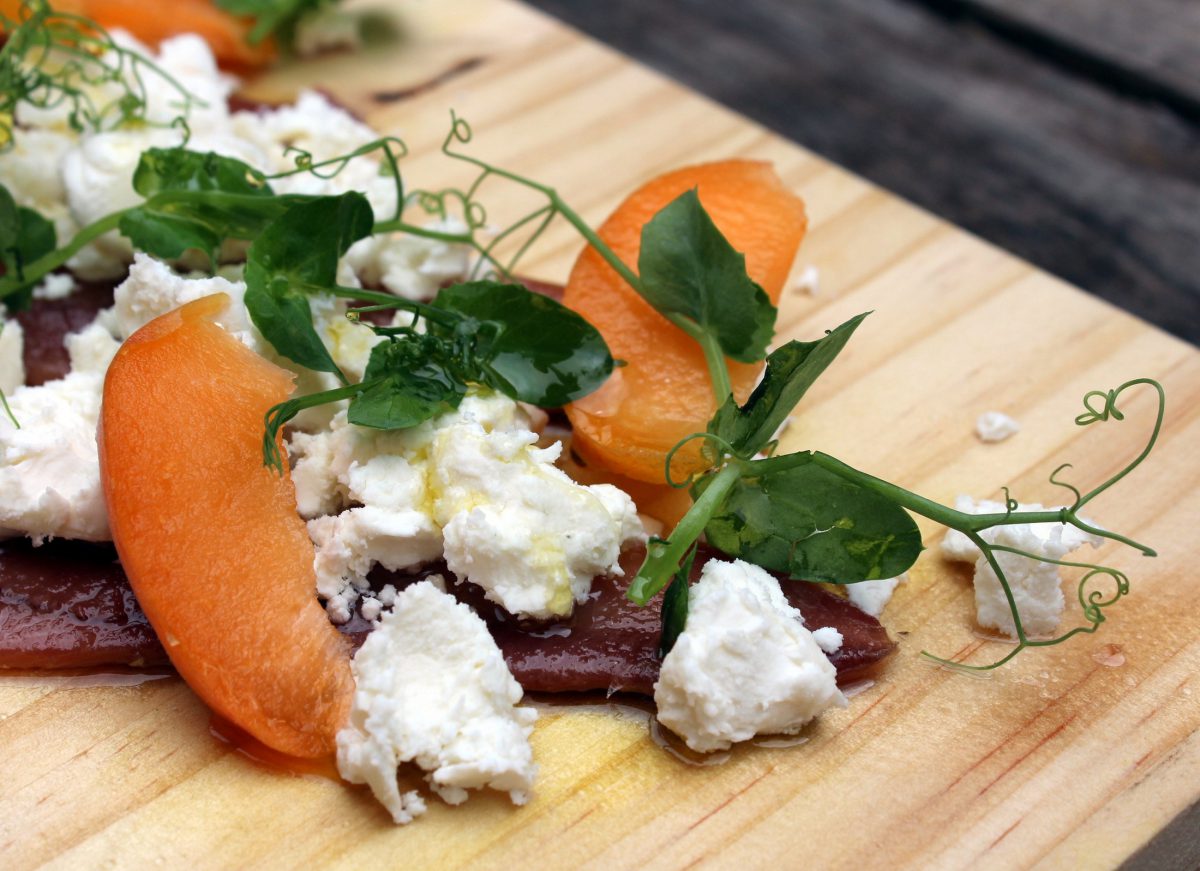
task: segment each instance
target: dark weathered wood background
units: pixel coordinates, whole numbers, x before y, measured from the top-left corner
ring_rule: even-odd
[[[603,0],[531,0],[532,4],[882,185],[1177,335],[1200,343],[1200,0]]]

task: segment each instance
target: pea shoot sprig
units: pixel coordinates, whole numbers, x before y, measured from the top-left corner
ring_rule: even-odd
[[[19,107],[23,105],[42,110],[66,108],[66,123],[77,132],[107,129],[135,124],[186,127],[186,116],[193,107],[205,105],[168,72],[148,58],[119,44],[108,32],[86,17],[51,9],[47,0],[24,0],[14,20],[0,13],[0,31],[8,35],[0,53],[0,154],[14,147],[14,127]],[[148,118],[147,76],[162,80],[176,93],[178,115],[165,124]]]
[[[774,435],[815,381],[833,361],[867,315],[860,314],[813,342],[791,341],[766,354],[776,312],[744,270],[744,258],[727,244],[692,191],[666,206],[643,228],[638,276],[627,268],[618,271],[649,303],[702,344],[719,406],[706,431],[685,437],[666,458],[665,476],[671,485],[690,488],[694,504],[666,540],[652,540],[645,561],[629,586],[628,598],[643,605],[671,583],[686,584],[685,566],[701,536],[721,552],[798,579],[840,584],[895,577],[912,566],[923,547],[913,513],[964,533],[980,550],[1002,587],[1018,638],[1013,650],[990,665],[966,666],[926,653],[935,662],[977,670],[998,667],[1027,647],[1054,645],[1082,632],[1094,632],[1105,619],[1105,610],[1129,591],[1128,579],[1119,569],[1090,563],[1063,561],[987,541],[983,532],[1014,524],[1062,523],[1154,556],[1156,551],[1121,534],[1095,527],[1080,517],[1079,510],[1137,468],[1151,452],[1161,429],[1166,399],[1161,385],[1150,379],[1134,379],[1109,392],[1093,391],[1084,397],[1085,412],[1075,419],[1078,426],[1124,418],[1117,401],[1125,391],[1140,386],[1153,387],[1159,398],[1156,422],[1142,451],[1122,470],[1086,494],[1057,477],[1068,465],[1057,467],[1049,480],[1076,496],[1072,505],[1057,510],[1023,511],[1010,499],[1003,514],[967,514],[940,504],[814,450],[777,455]],[[1085,570],[1077,591],[1086,623],[1052,639],[1032,639],[1026,633],[1011,585],[995,555],[999,552]],[[725,356],[746,361],[765,360],[765,375],[744,406],[738,404],[730,391]],[[684,444],[702,440],[710,468],[684,482],[671,481],[672,457]],[[670,608],[664,608],[664,640],[677,636],[688,608],[674,591]],[[1113,591],[1091,589],[1098,577],[1111,580]]]

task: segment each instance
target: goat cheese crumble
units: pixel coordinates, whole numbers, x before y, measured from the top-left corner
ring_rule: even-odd
[[[1058,566],[1003,551],[996,551],[994,555],[1010,586],[1024,630],[1031,635],[1047,635],[1053,633],[1059,624],[1065,605]],[[983,627],[994,629],[1016,638],[1016,630],[1008,602],[996,574],[981,552],[964,533],[951,529],[942,540],[942,553],[950,560],[975,562],[974,585],[978,623]],[[1014,548],[1049,559],[1058,560],[1085,545],[1100,547],[1101,539],[1067,524],[1055,523],[1027,523],[996,527],[980,532],[981,537],[988,543]],[[976,501],[961,494],[956,500],[956,510],[974,514],[1006,513],[1005,503],[986,500]],[[1054,510],[1037,503],[1021,504],[1020,510],[1031,511]]]
[[[686,626],[665,658],[654,691],[658,719],[693,750],[703,752],[721,750],[759,734],[793,734],[828,707],[848,704],[836,684],[836,672],[814,635],[804,625],[802,614],[788,603],[774,577],[761,568],[742,561],[711,560],[705,564],[698,582],[691,587]]]
[[[975,428],[978,438],[985,443],[997,443],[1005,440],[1020,431],[1021,426],[1015,419],[1000,411],[990,411],[982,414],[977,419]]]
[[[489,599],[514,614],[539,619],[567,616],[588,596],[594,576],[618,572],[621,546],[646,538],[633,502],[627,494],[612,485],[580,486],[554,465],[562,445],[539,449],[530,414],[519,404],[497,392],[470,392],[458,409],[407,431],[385,432],[350,425],[342,411],[325,432],[294,434],[290,443],[298,502],[316,549],[318,589],[334,622],[345,622],[367,585],[367,574],[376,563],[389,570],[402,570],[442,557],[458,578],[480,585]]]
[[[100,479],[96,434],[105,372],[118,345],[105,329],[94,325],[66,339],[73,370],[66,377],[38,386],[20,386],[6,397],[19,428],[5,415],[0,413],[0,538],[26,534],[37,544],[54,537],[98,541],[111,538]]]
[[[899,577],[887,579],[880,579],[847,584],[845,586],[849,600],[862,611],[874,617],[878,618],[891,599],[898,585],[907,580],[907,573],[902,573]]]
[[[337,734],[338,773],[350,783],[366,783],[397,824],[407,823],[427,809],[424,799],[415,791],[402,792],[396,778],[399,765],[412,762],[425,771],[432,790],[453,806],[468,799],[467,789],[489,788],[508,793],[514,804],[526,804],[537,771],[529,741],[537,714],[532,708],[518,706],[523,694],[482,620],[471,609],[425,580],[396,594],[393,610],[384,614],[351,663],[356,689],[349,725]]]
[[[24,345],[22,328],[19,322],[7,320],[0,314],[0,391],[6,395],[11,393],[24,384],[25,376],[23,357]]]

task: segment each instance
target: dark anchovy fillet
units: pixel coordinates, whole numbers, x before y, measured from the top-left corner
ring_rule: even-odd
[[[76,668],[102,665],[155,666],[167,663],[166,654],[140,608],[111,546],[57,540],[35,548],[26,540],[0,541],[0,668]]]
[[[661,597],[642,608],[625,598],[625,587],[645,556],[639,547],[622,554],[623,578],[608,576],[595,579],[590,597],[567,621],[537,624],[523,623],[484,598],[478,586],[457,583],[443,565],[433,565],[416,574],[395,574],[376,570],[371,579],[375,589],[392,582],[399,589],[436,573],[446,577],[448,590],[482,615],[516,678],[527,691],[547,692],[600,691],[651,694],[661,665],[658,655]],[[838,670],[838,682],[843,686],[871,675],[897,647],[879,621],[845,599],[804,581],[781,580],[782,589],[791,604],[800,610],[809,629],[831,626],[843,634],[843,646],[829,658]],[[370,630],[371,624],[357,616],[341,628],[359,646]],[[707,547],[699,552],[693,567],[693,579],[698,577],[706,561],[721,555]]]
[[[155,666],[166,663],[167,657],[142,612],[110,546],[58,541],[34,549],[27,541],[14,540],[0,544],[0,668],[72,668],[114,664]],[[528,692],[606,691],[651,694],[659,669],[660,599],[640,608],[624,597],[626,579],[636,571],[645,553],[640,548],[627,551],[621,561],[627,578],[606,576],[595,579],[591,596],[568,621],[541,624],[523,623],[486,599],[476,585],[458,583],[441,562],[416,572],[392,573],[376,570],[371,581],[377,589],[390,582],[400,589],[436,574],[444,575],[449,590],[483,617],[518,681]],[[870,675],[896,648],[880,623],[844,599],[806,582],[782,581],[785,596],[802,612],[810,629],[833,626],[844,635],[843,647],[829,658],[838,670],[839,683],[846,684]],[[340,628],[358,647],[373,625],[358,615]],[[693,569],[696,575],[713,552],[700,552]]]

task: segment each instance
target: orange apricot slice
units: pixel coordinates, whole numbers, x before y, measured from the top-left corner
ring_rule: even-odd
[[[102,480],[115,544],[136,596],[180,675],[213,710],[271,748],[296,757],[316,758],[336,751],[335,736],[348,717],[354,688],[347,642],[329,622],[315,595],[314,550],[298,512],[291,479],[264,468],[262,454],[264,416],[269,407],[289,397],[293,376],[252,352],[213,321],[230,301],[223,293],[197,300],[152,321],[129,338],[116,355],[106,377],[99,435]]]
[[[566,408],[575,433],[574,444],[584,458],[635,480],[663,484],[667,452],[683,437],[705,430],[716,404],[702,352],[697,343],[655,311],[589,246],[578,257],[566,287],[563,301],[599,329],[617,359],[626,361],[599,390]],[[636,269],[643,225],[680,194],[695,187],[703,205],[734,248],[745,255],[748,274],[777,302],[808,224],[803,201],[785,187],[769,164],[742,159],[686,167],[653,179],[628,197],[599,229],[599,235],[625,263]],[[731,379],[738,401],[746,400],[763,365],[729,362]],[[699,443],[692,443],[672,460],[672,478],[681,479],[704,468]]]

